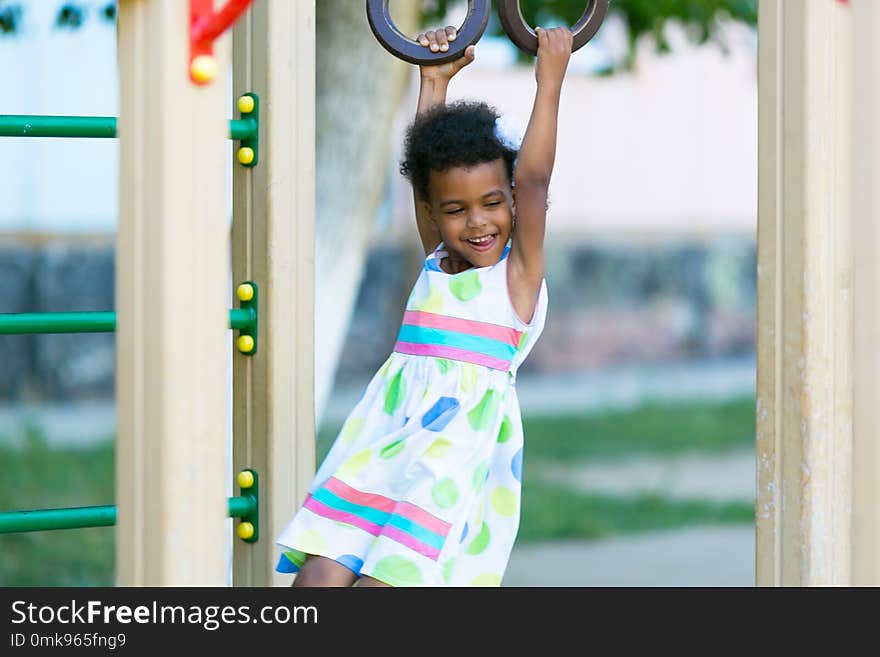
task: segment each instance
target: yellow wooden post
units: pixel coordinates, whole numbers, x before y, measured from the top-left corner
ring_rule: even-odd
[[[117,358],[117,413],[118,417],[116,499],[118,510],[116,561],[118,586],[226,585],[228,569],[223,547],[228,542],[225,447],[227,398],[226,366],[230,345],[228,306],[227,155],[229,145],[227,113],[228,84],[222,72],[210,85],[198,88],[189,79],[189,3],[178,0],[123,0],[119,3],[118,46],[120,85],[120,208],[116,260]],[[221,72],[229,62],[228,37],[214,47]]]
[[[844,3],[833,0],[762,0],[759,5],[759,219],[758,223],[757,546],[757,585],[877,585],[880,571],[878,489],[874,481],[879,470],[878,373],[877,340],[880,324],[877,284],[880,279],[876,254],[880,155],[876,117],[878,109],[878,50],[874,39],[880,24],[880,9],[873,0]]]
[[[285,583],[285,579],[273,572],[279,554],[274,541],[303,499],[315,468],[314,362],[314,188],[315,162],[315,1],[258,0],[234,30],[234,99],[247,92],[257,93],[261,101],[259,166],[249,170],[234,163],[233,276],[233,281],[253,280],[258,284],[260,297],[259,350],[253,357],[233,354],[233,462],[235,471],[252,467],[260,474],[260,541],[250,545],[234,539],[233,585],[262,586]]]

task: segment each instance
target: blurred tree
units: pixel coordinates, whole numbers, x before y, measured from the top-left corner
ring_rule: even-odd
[[[320,0],[316,5],[316,94],[316,207],[315,248],[316,283],[315,298],[315,373],[316,418],[320,419],[334,379],[335,373],[355,304],[372,238],[376,214],[385,194],[385,183],[389,174],[390,135],[393,119],[413,67],[389,55],[374,38],[366,19],[365,3],[361,0]],[[419,18],[419,4],[409,2],[394,8],[394,19],[403,33],[414,34]],[[414,226],[412,234],[415,246],[418,237]]]
[[[727,19],[757,26],[757,0],[611,0],[610,12],[622,17],[628,32],[628,54],[610,73],[616,70],[631,70],[635,64],[638,40],[644,36],[652,37],[659,53],[669,52],[670,48],[664,33],[667,22],[676,21],[682,25],[693,42],[703,44],[712,41],[724,46],[719,37],[718,28],[722,20]],[[561,24],[573,25],[581,16],[588,0],[520,0],[521,13],[530,26]],[[447,13],[448,8],[464,0],[422,0],[423,14],[422,26],[436,26]],[[499,21],[490,21],[490,34],[503,35]],[[526,61],[529,56],[520,52],[519,57]]]

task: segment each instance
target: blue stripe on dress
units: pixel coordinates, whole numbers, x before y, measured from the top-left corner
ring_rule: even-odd
[[[490,356],[505,361],[511,361],[516,351],[516,347],[488,337],[470,335],[455,331],[404,324],[400,329],[397,340],[401,342],[406,342],[453,347]]]

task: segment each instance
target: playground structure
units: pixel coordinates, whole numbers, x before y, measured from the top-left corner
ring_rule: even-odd
[[[129,0],[118,3],[119,117],[2,117],[0,135],[119,138],[121,205],[116,247],[116,312],[0,316],[0,331],[7,333],[116,331],[117,449],[115,506],[2,513],[0,532],[116,525],[117,585],[226,585],[229,579],[226,549],[230,539],[227,517],[240,518],[233,543],[233,585],[273,584],[275,547],[270,539],[291,512],[314,468],[314,413],[312,404],[314,153],[314,4],[269,0],[255,2],[234,27],[231,39],[220,34],[250,2],[233,0],[214,13],[211,0]],[[232,229],[228,226],[226,152],[229,139],[237,140]],[[237,332],[233,361],[233,400],[226,391],[230,327]],[[232,59],[233,91],[241,117],[228,121],[228,69]],[[227,408],[234,405],[232,463],[226,462]],[[229,252],[239,308],[229,309]],[[271,98],[264,126],[258,126],[259,98]],[[234,472],[241,495],[226,497],[229,471]]]
[[[273,570],[277,550],[271,540],[288,520],[314,470],[313,352],[314,111],[315,3],[257,0],[234,28],[232,38],[232,95],[262,100],[258,137],[237,132],[226,118],[226,76],[210,76],[213,64],[187,67],[203,54],[181,37],[192,23],[189,5],[173,0],[123,0],[119,8],[121,201],[117,248],[117,311],[94,317],[0,317],[0,327],[16,325],[19,332],[43,330],[117,330],[117,513],[103,507],[91,521],[117,525],[117,585],[223,585],[228,580],[222,546],[228,541],[227,517],[260,513],[253,534],[234,542],[233,585],[286,584]],[[756,580],[757,585],[880,585],[880,459],[876,346],[871,338],[880,331],[875,219],[879,215],[880,137],[873,119],[880,109],[880,48],[871,39],[880,27],[880,8],[871,0],[761,0],[759,22],[759,157]],[[229,327],[242,331],[233,360],[233,472],[259,473],[260,494],[225,497],[226,364]],[[225,221],[225,142],[236,135],[253,141],[234,168],[232,242]],[[239,293],[243,309],[228,309],[228,252],[232,251],[232,281],[253,282],[254,297]],[[222,38],[212,46],[217,71],[224,71],[230,59],[229,44]],[[604,2],[590,2],[578,26],[586,35]],[[484,23],[486,2],[471,1],[469,13]],[[368,15],[387,14],[387,3],[367,1]],[[21,117],[4,117],[9,129],[20,129]],[[463,49],[482,29],[455,44]],[[111,134],[107,118],[95,130]],[[514,25],[509,1],[505,21]],[[515,43],[527,50],[526,34]]]
[[[880,260],[875,256],[880,212],[880,128],[876,120],[880,107],[880,51],[875,38],[880,25],[880,5],[872,0],[761,0],[759,7],[759,160],[756,463],[756,580],[759,585],[880,585],[880,414],[877,409],[880,387],[877,336],[880,331]]]

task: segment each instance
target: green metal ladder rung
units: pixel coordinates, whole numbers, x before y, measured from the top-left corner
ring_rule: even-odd
[[[117,138],[117,118],[102,116],[59,116],[37,115],[0,115],[0,137],[48,137],[71,138]],[[233,140],[246,141],[251,139],[257,134],[257,125],[254,118],[229,119],[229,138]]]
[[[12,335],[21,334],[91,333],[104,332],[116,332],[116,313],[112,311],[92,312],[26,313],[0,313],[0,334]],[[256,309],[251,307],[229,309],[229,328],[237,330],[252,330],[256,325]]]
[[[0,534],[69,529],[115,526],[117,522],[117,507],[113,505],[27,510],[0,512]],[[244,470],[252,476],[252,485],[243,487],[241,496],[227,498],[227,516],[234,518],[241,518],[242,523],[249,522],[253,529],[252,536],[242,539],[248,542],[255,542],[258,537],[258,480],[256,472],[252,470]]]

